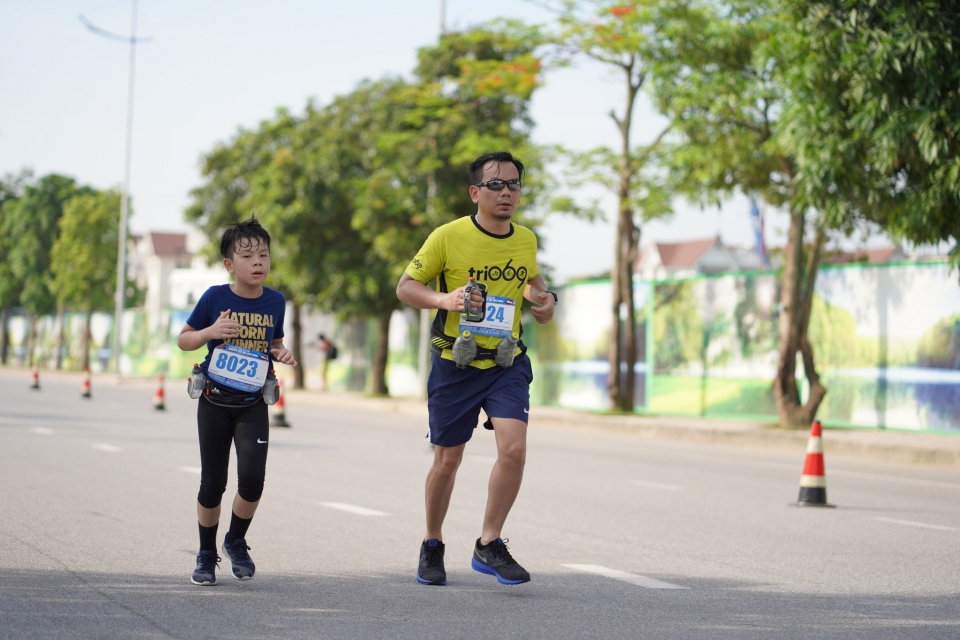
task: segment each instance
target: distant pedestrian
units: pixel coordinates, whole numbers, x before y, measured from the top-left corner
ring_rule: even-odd
[[[271,383],[276,381],[270,372],[273,360],[296,367],[296,360],[283,344],[283,326],[286,301],[281,293],[263,286],[271,267],[270,236],[254,218],[235,225],[222,235],[220,250],[226,271],[234,276],[234,282],[209,288],[201,297],[180,333],[177,344],[183,351],[193,351],[207,345],[207,355],[201,366],[199,400],[197,416],[201,466],[200,489],[197,500],[200,548],[191,581],[199,585],[211,585],[216,583],[215,571],[220,559],[215,548],[223,494],[226,488],[231,444],[235,447],[237,458],[238,491],[233,503],[230,525],[221,548],[230,560],[232,575],[241,581],[254,577],[255,565],[248,553],[246,534],[262,495],[269,438],[268,412],[264,396],[264,389],[270,389],[269,401],[274,398]]]
[[[316,346],[320,352],[321,356],[321,361],[319,366],[320,382],[320,390],[325,392],[328,388],[328,374],[330,362],[337,359],[338,355],[338,349],[331,340],[322,333],[318,335],[318,342],[312,344]]]
[[[466,443],[471,439],[482,407],[489,419],[485,426],[494,430],[498,454],[488,483],[488,495],[480,536],[476,541],[471,564],[476,571],[495,576],[501,584],[518,584],[530,581],[530,574],[514,560],[500,534],[519,491],[525,463],[531,365],[523,342],[519,342],[521,305],[524,298],[535,305],[531,311],[538,324],[551,321],[557,296],[548,290],[537,265],[537,240],[532,231],[510,221],[519,203],[523,165],[507,151],[483,155],[470,165],[470,197],[477,206],[477,214],[455,220],[434,230],[404,272],[396,290],[400,300],[420,309],[439,309],[432,330],[432,367],[428,381],[429,439],[435,445],[434,460],[426,481],[426,534],[421,545],[417,578],[422,584],[445,585],[444,545],[441,531]],[[438,291],[430,290],[425,284],[437,279]]]

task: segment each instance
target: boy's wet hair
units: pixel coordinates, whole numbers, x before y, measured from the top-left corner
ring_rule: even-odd
[[[471,185],[475,185],[481,182],[485,165],[489,162],[509,162],[513,163],[517,170],[521,180],[525,171],[523,163],[509,152],[503,151],[483,154],[469,165],[469,170]]]
[[[249,248],[258,243],[264,245],[269,249],[270,245],[270,235],[260,224],[256,218],[252,217],[248,220],[231,225],[222,235],[220,243],[220,254],[225,259],[232,259],[237,249]]]

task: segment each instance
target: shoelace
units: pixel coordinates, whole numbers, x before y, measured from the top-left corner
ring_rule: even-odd
[[[506,543],[508,543],[510,539],[502,539],[499,544],[495,544],[489,548],[491,555],[509,564],[516,563],[509,551]]]
[[[439,547],[426,547],[424,554],[427,565],[430,568],[439,567],[442,563],[442,556]]]
[[[245,540],[241,539],[237,539],[232,545],[229,545],[236,559],[235,562],[245,562],[250,560],[250,555],[246,552],[252,548],[246,545]]]
[[[202,556],[201,561],[201,569],[207,569],[211,568],[215,563],[218,569],[221,559],[219,556],[220,555],[212,554]]]

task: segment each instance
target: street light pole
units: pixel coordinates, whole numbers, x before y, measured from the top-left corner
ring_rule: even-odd
[[[137,0],[132,0],[131,28],[129,37],[119,36],[96,27],[81,15],[80,20],[89,30],[99,35],[120,41],[129,42],[130,47],[128,81],[128,94],[124,176],[122,188],[118,243],[117,277],[115,300],[113,347],[112,350],[114,371],[119,375],[120,371],[122,318],[124,306],[126,285],[126,261],[127,223],[129,208],[129,188],[131,165],[133,111],[134,99],[135,46],[139,42],[147,42],[150,38],[137,40],[136,36]]]

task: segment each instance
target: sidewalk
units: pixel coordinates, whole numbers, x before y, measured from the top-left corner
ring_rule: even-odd
[[[554,407],[531,406],[531,428],[562,428],[595,429],[633,434],[638,436],[680,441],[737,446],[803,453],[806,449],[809,431],[782,430],[765,423],[707,418],[603,415]],[[929,434],[879,430],[825,429],[823,438],[826,451],[830,456],[887,463],[925,465],[960,469],[960,435]],[[374,398],[355,393],[303,391],[285,390],[287,401],[294,406],[301,404],[349,410],[397,414],[422,417],[426,424],[427,410],[425,401],[403,398]]]

